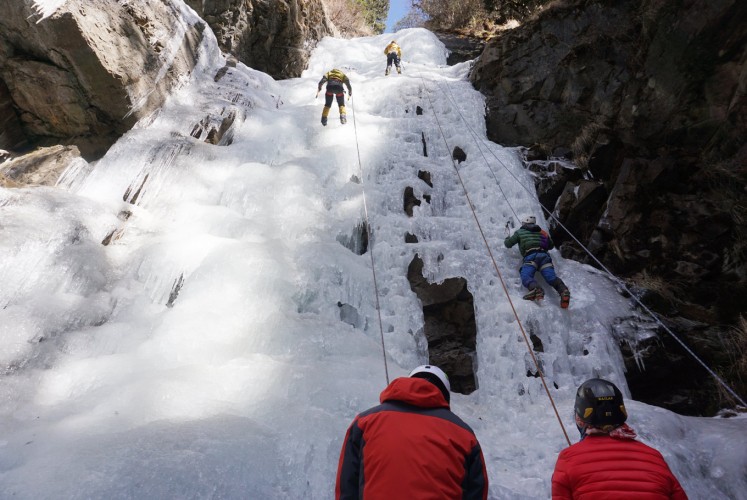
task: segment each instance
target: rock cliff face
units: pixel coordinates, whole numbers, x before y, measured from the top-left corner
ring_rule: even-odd
[[[185,0],[202,17],[206,20],[214,32],[223,51],[231,54],[246,65],[269,74],[277,79],[298,77],[306,66],[312,48],[325,36],[333,34],[333,27],[327,17],[321,0]]]
[[[75,162],[87,163],[81,158],[77,147],[56,145],[51,147],[43,147],[13,160],[0,164],[0,187],[49,186],[54,186],[65,169]]]
[[[5,12],[0,18],[0,148],[16,154],[40,145],[68,144],[77,146],[88,161],[102,156],[111,144],[140,118],[147,115],[160,106],[166,97],[193,69],[206,24],[179,0],[132,0],[125,2],[102,0],[68,0],[49,16],[39,13],[32,0],[7,0]],[[187,4],[205,18],[217,36],[221,48],[246,64],[278,78],[298,77],[306,65],[311,50],[322,37],[331,34],[334,28],[328,20],[321,0],[186,0]]]
[[[527,164],[536,174],[536,182],[542,203],[613,272],[628,279],[632,286],[693,349],[745,395],[747,331],[739,316],[747,311],[747,252],[745,222],[747,215],[747,3],[739,0],[642,0],[623,2],[576,0],[556,3],[525,25],[502,33],[487,45],[471,74],[472,83],[487,95],[489,109],[487,119],[490,137],[501,144],[528,146]],[[682,348],[666,335],[644,347],[643,359],[656,360],[660,367],[640,376],[633,361],[629,369],[632,395],[687,413],[710,413],[722,403],[710,376],[683,353]],[[585,254],[557,224],[550,225],[564,255],[585,261]],[[642,384],[661,387],[657,394]]]
[[[205,25],[180,3],[167,0],[116,2],[105,0],[67,0],[48,18],[35,11],[33,0],[6,0],[0,24],[0,149],[18,150],[32,145],[62,143],[75,144],[88,159],[100,157],[112,143],[138,120],[160,106],[167,95],[194,67],[197,50]]]

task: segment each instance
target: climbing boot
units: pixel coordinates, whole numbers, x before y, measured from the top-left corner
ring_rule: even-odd
[[[330,107],[324,106],[323,110],[322,115],[321,121],[322,125],[326,126],[327,124],[327,118],[329,114],[330,110]]]
[[[567,288],[561,292],[560,297],[560,307],[566,310],[569,306],[570,298],[570,292]]]
[[[397,67],[397,73],[400,74],[401,74],[401,68],[399,67]]]
[[[524,300],[533,300],[538,301],[543,299],[544,297],[544,291],[541,287],[537,286],[537,287],[531,290],[525,295],[523,297]]]
[[[327,124],[327,118],[326,116],[322,116],[321,118],[321,122],[323,126],[326,126]]]
[[[390,68],[388,66],[385,71],[385,76],[388,76],[390,72]]]
[[[347,121],[345,113],[340,115],[340,120],[341,124],[346,124]]]

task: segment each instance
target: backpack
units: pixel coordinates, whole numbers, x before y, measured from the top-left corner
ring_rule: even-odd
[[[337,69],[334,69],[329,72],[328,72],[326,76],[327,76],[328,80],[337,80],[341,82],[344,82],[345,78],[346,78],[344,73]]]
[[[549,246],[550,237],[548,233],[544,230],[540,230],[540,239],[539,244],[541,249],[544,250],[548,250]]]

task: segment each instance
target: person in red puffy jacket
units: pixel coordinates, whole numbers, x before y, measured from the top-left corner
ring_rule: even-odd
[[[552,500],[616,499],[657,500],[664,499],[687,500],[687,496],[661,454],[653,448],[636,440],[636,432],[625,423],[627,416],[621,392],[613,383],[602,379],[590,379],[582,384],[577,391],[575,406],[575,420],[581,434],[581,441],[561,451],[558,457],[552,479]]]
[[[336,481],[335,499],[395,500],[440,499],[447,500],[462,499],[487,500],[488,479],[481,447],[472,429],[449,409],[449,381],[445,373],[434,365],[423,365],[413,370],[409,376],[395,379],[380,395],[381,404],[359,414],[348,428],[341,451]]]

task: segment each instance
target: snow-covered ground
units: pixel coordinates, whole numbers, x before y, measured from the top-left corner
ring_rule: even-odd
[[[611,379],[627,394],[622,359],[612,332],[616,319],[634,314],[609,279],[594,269],[553,254],[558,272],[573,292],[570,310],[561,310],[552,288],[542,306],[521,300],[518,250],[502,248],[506,222],[541,209],[523,186],[533,185],[513,150],[486,142],[483,98],[467,82],[468,63],[447,68],[445,47],[430,32],[414,28],[393,35],[403,49],[404,74],[385,77],[383,49],[392,34],[352,40],[326,39],[319,44],[303,77],[280,82],[242,65],[213,80],[224,61],[210,36],[201,48],[203,65],[162,110],[127,134],[95,165],[75,164],[54,188],[0,189],[0,365],[5,369],[0,390],[0,497],[24,499],[71,498],[232,498],[323,499],[332,497],[339,450],[345,430],[356,413],[374,405],[387,382],[380,338],[383,333],[391,379],[426,361],[422,306],[406,281],[407,268],[416,253],[424,260],[426,277],[433,282],[464,276],[474,297],[477,328],[477,391],[452,397],[452,409],[475,429],[486,456],[493,499],[549,498],[554,459],[567,442],[539,379],[526,376],[532,361],[478,228],[478,220],[524,327],[542,340],[545,352],[538,354],[567,433],[576,442],[571,407],[576,386],[593,375]],[[661,450],[691,498],[747,498],[747,419],[690,418],[628,400],[629,422],[644,441]],[[346,125],[340,125],[335,104],[327,128],[319,124],[323,97],[315,98],[317,81],[334,66],[349,74],[353,88]],[[382,321],[379,325],[369,254],[358,255],[344,246],[365,218],[364,191],[371,231]],[[234,114],[233,124],[219,146],[203,142],[209,129]],[[409,185],[423,202],[410,218],[403,212],[403,191]],[[468,153],[458,167],[466,194],[450,158],[454,145]],[[431,172],[432,188],[417,177],[420,170]],[[405,243],[406,232],[419,236],[419,243]]]

